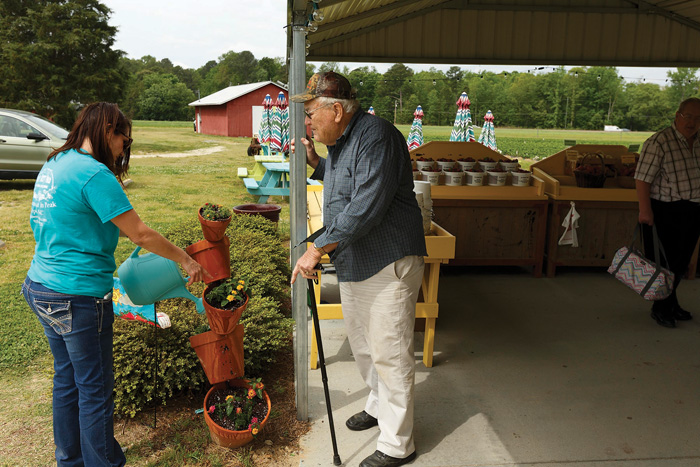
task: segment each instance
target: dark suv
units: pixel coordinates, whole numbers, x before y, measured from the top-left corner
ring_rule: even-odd
[[[0,108],[0,179],[35,179],[52,150],[63,145],[68,135],[68,131],[45,118],[29,112]]]

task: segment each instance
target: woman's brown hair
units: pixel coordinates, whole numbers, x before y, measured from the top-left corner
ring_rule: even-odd
[[[131,137],[131,123],[114,103],[99,102],[90,104],[83,109],[71,130],[64,145],[50,153],[48,160],[60,153],[73,149],[87,155],[81,148],[85,139],[89,139],[93,150],[92,158],[106,165],[121,183],[128,170],[130,155],[129,147],[115,160],[112,154],[107,136],[108,130],[113,129],[115,133],[119,133]]]

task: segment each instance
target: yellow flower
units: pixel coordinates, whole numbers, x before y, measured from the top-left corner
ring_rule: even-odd
[[[243,280],[239,280],[238,283],[242,285],[246,284],[245,283]]]
[[[229,394],[226,398],[226,400],[227,402],[234,399],[234,396],[230,395]]]
[[[232,301],[234,298],[234,296],[232,295],[228,295],[227,298],[228,301]]]
[[[252,430],[251,431],[254,436],[258,434],[259,430],[258,428],[252,428]]]
[[[239,291],[243,289],[243,285],[238,285],[236,289]]]
[[[248,392],[248,399],[251,399],[255,397],[256,396],[256,392],[255,390],[251,388]]]

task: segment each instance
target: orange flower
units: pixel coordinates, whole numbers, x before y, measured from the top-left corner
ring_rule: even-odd
[[[260,382],[258,384],[257,382],[256,389],[262,389],[264,388],[264,384]]]
[[[241,407],[237,407],[236,410],[236,414],[240,414],[242,412],[242,408]]]
[[[255,390],[251,388],[248,392],[248,399],[251,399],[255,397],[256,396],[256,392]]]
[[[252,428],[251,433],[252,431],[252,435],[254,435],[254,436],[258,434],[259,430],[258,428]]]

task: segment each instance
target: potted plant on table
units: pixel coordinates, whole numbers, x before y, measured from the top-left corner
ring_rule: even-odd
[[[203,294],[203,303],[205,311],[211,330],[220,335],[226,335],[232,332],[246,308],[249,300],[249,296],[246,286],[246,282],[243,278],[230,277],[210,284],[205,288]]]
[[[208,392],[204,400],[204,413],[206,422],[213,440],[222,447],[235,448],[250,443],[259,433],[267,422],[271,409],[271,402],[260,379],[251,380],[237,379],[222,383],[215,384]]]
[[[211,242],[217,242],[222,239],[228,226],[231,221],[232,210],[220,204],[206,203],[198,210],[198,216],[205,239]]]

